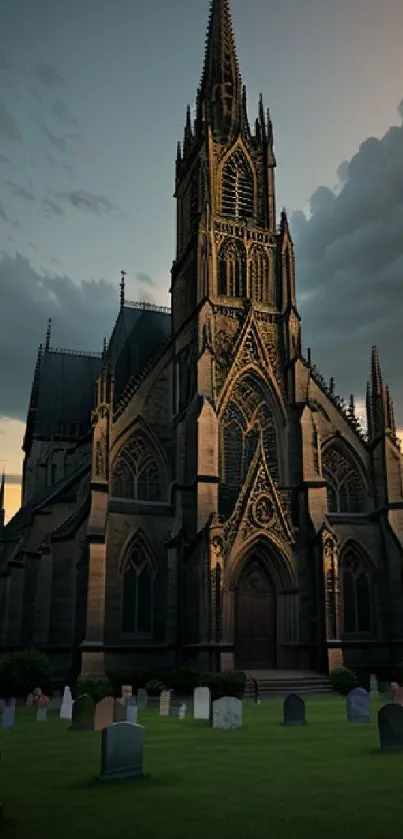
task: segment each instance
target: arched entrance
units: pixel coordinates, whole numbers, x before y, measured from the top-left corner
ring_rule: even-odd
[[[235,664],[237,668],[255,670],[269,669],[276,666],[276,591],[272,581],[262,562],[256,556],[252,556],[245,566],[238,582],[235,595]]]

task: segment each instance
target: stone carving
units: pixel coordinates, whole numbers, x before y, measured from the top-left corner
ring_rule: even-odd
[[[269,527],[273,520],[275,515],[274,507],[270,498],[265,495],[260,495],[254,503],[252,510],[252,515],[258,527]]]

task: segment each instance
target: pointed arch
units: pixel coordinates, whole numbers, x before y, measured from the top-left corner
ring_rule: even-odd
[[[159,502],[166,500],[168,496],[169,476],[164,456],[153,436],[144,423],[137,422],[137,426],[129,438],[123,444],[113,462],[111,481],[111,495],[116,498],[123,498],[140,501]]]
[[[374,602],[374,568],[371,560],[364,549],[354,539],[347,539],[341,548],[339,561],[340,571],[343,626],[343,634],[367,634],[373,632],[375,623]]]
[[[128,537],[123,548],[119,565],[121,584],[121,631],[123,635],[132,635],[144,637],[152,637],[153,630],[154,585],[156,574],[156,563],[155,556],[149,541],[145,533],[140,529]]]
[[[246,264],[245,251],[244,247],[241,243],[231,239],[223,244],[220,250],[218,260],[218,294],[222,296],[242,298],[246,296]]]
[[[260,245],[256,245],[251,249],[249,262],[250,284],[250,294],[253,301],[268,305],[275,305],[273,282],[270,269],[270,261],[264,249]]]
[[[239,220],[254,218],[255,196],[255,187],[253,169],[243,149],[239,145],[223,160],[220,183],[221,189],[221,201],[220,212],[223,217]]]
[[[232,514],[238,497],[243,485],[247,479],[258,444],[261,441],[269,472],[274,482],[279,483],[282,471],[280,430],[278,413],[275,408],[273,397],[267,384],[263,378],[248,371],[236,379],[231,390],[220,417],[220,471],[219,506],[221,515],[227,518]]]
[[[345,441],[338,437],[333,437],[322,447],[322,467],[323,475],[327,483],[328,493],[328,511],[336,513],[365,513],[368,505],[368,485],[362,465],[354,453]]]

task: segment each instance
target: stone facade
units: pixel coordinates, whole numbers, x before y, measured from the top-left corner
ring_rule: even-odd
[[[0,563],[0,646],[6,650],[34,645],[51,653],[57,675],[98,674],[115,665],[159,667],[186,664],[205,668],[308,669],[323,672],[340,663],[376,665],[403,654],[402,546],[403,542],[402,462],[389,392],[382,379],[377,351],[373,349],[367,399],[368,432],[363,433],[351,402],[345,405],[301,351],[301,325],[296,303],[294,250],[285,212],[277,226],[272,123],[261,102],[254,130],[249,126],[226,0],[212,0],[205,60],[194,125],[188,109],[183,143],[179,146],[176,165],[177,251],[172,270],[172,310],[125,302],[123,274],[120,311],[110,340],[99,357],[51,350],[50,333],[38,354],[25,440],[23,507],[2,532]],[[54,396],[55,378],[60,367],[63,398]]]

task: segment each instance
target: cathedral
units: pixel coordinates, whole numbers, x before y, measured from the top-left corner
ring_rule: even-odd
[[[178,240],[171,275],[171,309],[126,300],[124,271],[121,278],[120,307],[111,336],[98,355],[52,348],[50,327],[38,352],[26,425],[21,509],[6,526],[0,516],[0,650],[41,649],[50,656],[55,676],[99,675],[113,667],[154,668],[188,665],[202,670],[307,671],[324,674],[337,665],[374,667],[403,655],[403,506],[402,461],[389,391],[383,379],[376,347],[372,352],[365,433],[355,414],[354,401],[344,402],[301,349],[301,323],[296,300],[294,250],[286,212],[277,215],[272,121],[260,98],[257,121],[251,126],[235,47],[228,0],[211,0],[205,56],[194,121],[188,106],[183,141],[177,147],[175,186]]]

